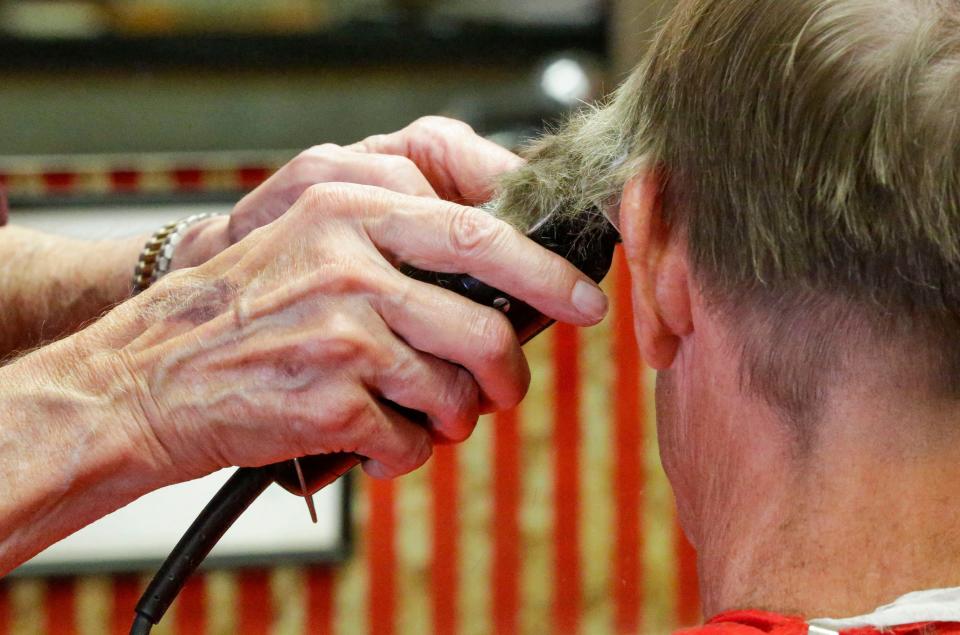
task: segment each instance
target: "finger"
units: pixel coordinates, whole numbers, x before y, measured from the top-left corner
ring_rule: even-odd
[[[478,135],[466,123],[441,117],[423,117],[402,130],[389,134],[375,135],[347,147],[355,151],[405,156],[412,160],[423,173],[442,198],[470,204],[479,204],[493,197],[497,175],[522,166],[523,160],[508,150]]]
[[[344,452],[356,454],[375,469],[372,475],[382,478],[391,478],[412,471],[428,460],[432,453],[432,443],[429,431],[383,403],[351,382],[334,391],[322,390],[319,395],[291,394],[287,409],[293,412],[303,411],[302,420],[316,420],[314,428],[298,431],[304,438],[299,451],[308,454],[327,454],[333,452]],[[311,413],[316,414],[319,410],[320,416],[310,417]],[[336,396],[331,403],[331,393]]]
[[[525,301],[549,317],[574,324],[591,325],[601,321],[609,307],[605,295],[593,281],[562,257],[543,248],[508,224],[481,210],[444,202],[383,195],[378,202],[379,209],[361,219],[372,241],[394,259],[426,270],[444,272],[465,272],[500,290]]]
[[[394,363],[377,373],[373,383],[381,396],[401,406],[423,413],[427,416],[434,441],[442,443],[461,442],[467,439],[475,428],[480,411],[480,390],[476,382],[467,370],[433,356],[411,349],[404,343],[397,341],[397,352],[394,357]]]
[[[503,410],[514,406],[523,398],[529,385],[530,371],[513,328],[499,311],[479,305],[448,291],[398,275],[400,290],[396,293],[384,294],[373,298],[374,309],[378,311],[389,327],[411,347],[465,368],[477,383],[481,392],[479,410]]]
[[[413,196],[437,197],[436,192],[414,162],[403,156],[386,153],[368,153],[349,150],[333,144],[326,144],[308,149],[299,154],[238,203],[232,222],[231,234],[235,241],[251,232],[254,228],[267,224],[287,211],[307,189],[316,184],[338,182],[375,186]]]
[[[314,184],[324,182],[341,182],[377,186],[413,196],[428,196],[436,198],[436,193],[413,161],[406,157],[391,153],[361,152],[330,143],[310,148],[302,152],[283,168],[292,195],[291,204],[305,189]]]
[[[407,473],[423,465],[432,454],[432,442],[428,431],[387,406],[375,404],[371,399],[372,407],[379,412],[378,423],[374,434],[368,436],[364,443],[358,446],[356,452],[365,458],[362,463],[365,472],[375,478],[393,478]]]
[[[320,170],[325,167],[329,176],[326,180],[382,187],[400,193],[416,196],[438,197],[432,186],[414,162],[407,157],[395,154],[362,152],[333,146],[327,156],[318,157]],[[304,167],[307,179],[311,176],[311,163]]]

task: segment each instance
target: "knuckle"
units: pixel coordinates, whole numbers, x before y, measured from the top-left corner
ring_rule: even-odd
[[[334,154],[341,149],[333,144],[324,144],[311,147],[302,151],[289,162],[286,169],[291,172],[295,180],[307,182],[317,179],[319,171],[330,162]]]
[[[347,430],[355,430],[371,429],[376,427],[376,423],[379,419],[375,404],[368,397],[360,397],[359,395],[354,398],[347,411],[343,420],[343,424]]]
[[[381,159],[390,169],[400,172],[413,170],[420,171],[417,167],[417,164],[407,157],[396,154],[385,154]]]
[[[403,290],[407,285],[395,283],[394,279],[402,276],[386,268],[390,266],[367,257],[362,254],[353,254],[347,258],[341,257],[323,263],[310,274],[312,278],[310,292],[313,297],[324,299],[328,306],[334,302],[352,303],[351,309],[354,315],[358,317],[369,307],[382,315],[384,308],[391,309],[395,304],[397,310],[404,310]]]
[[[302,163],[307,162],[312,162],[319,158],[325,158],[342,150],[341,146],[331,143],[326,143],[315,145],[301,152],[294,160]]]
[[[339,184],[322,183],[314,183],[307,187],[304,192],[302,199],[309,206],[315,206],[322,207],[330,204],[336,199],[340,192],[340,188]]]
[[[367,457],[378,444],[378,437],[383,433],[384,419],[383,415],[379,408],[368,395],[357,391],[357,396],[350,408],[341,419],[337,437],[341,440],[340,445]]]
[[[363,267],[355,257],[348,260],[339,259],[328,262],[314,272],[316,291],[328,296],[340,296],[362,294],[375,290],[378,286],[376,282],[378,267],[369,266]]]
[[[490,249],[499,239],[502,229],[490,216],[473,208],[454,205],[450,218],[450,231],[451,246],[455,255],[460,258],[474,258]]]
[[[402,347],[397,347],[392,335],[378,335],[368,329],[345,311],[338,311],[323,321],[323,335],[314,345],[317,351],[315,356],[324,364],[338,366],[342,368],[351,368],[360,375],[370,378],[384,374],[400,372],[405,363]]]
[[[368,348],[365,358],[372,371],[377,374],[390,373],[396,373],[406,363],[405,356],[398,352],[396,347],[388,345],[376,345]]]
[[[310,422],[311,431],[309,435],[315,443],[308,448],[310,453],[319,453],[330,452],[330,442],[346,449],[353,449],[364,442],[369,430],[375,427],[375,421],[371,420],[374,415],[371,402],[366,393],[351,386],[344,386],[340,391],[335,404],[329,404],[323,408],[317,408],[313,400],[305,404],[303,417]]]
[[[446,395],[447,408],[444,435],[450,440],[458,443],[467,439],[473,431],[479,416],[479,389],[472,377],[466,370],[458,368],[454,380],[447,386]]]
[[[344,363],[369,358],[374,352],[375,346],[369,334],[350,317],[342,312],[336,312],[326,317],[323,326],[323,335],[315,344],[319,357],[329,363]]]
[[[477,385],[472,376],[467,370],[461,367],[454,367],[455,374],[450,385],[451,400],[453,404],[458,405],[461,412],[469,412],[472,406],[478,399],[479,390]]]
[[[301,200],[306,209],[312,213],[321,213],[324,217],[347,216],[355,215],[360,206],[356,204],[356,187],[346,183],[313,183],[306,188]]]
[[[515,334],[510,324],[502,314],[491,310],[480,312],[477,327],[480,342],[479,353],[481,361],[488,366],[501,366],[513,357],[514,351],[518,344]]]
[[[378,157],[375,165],[379,179],[378,185],[382,187],[400,192],[408,192],[410,187],[423,182],[425,178],[420,170],[412,160],[404,156],[394,155],[383,155]]]
[[[464,122],[446,117],[434,115],[428,115],[415,120],[412,126],[422,131],[439,133],[450,132],[473,132],[473,128]]]
[[[318,197],[314,201],[326,215],[337,217],[342,220],[361,221],[375,221],[383,217],[396,206],[396,201],[390,197],[388,192],[378,187],[352,182],[334,182],[316,183],[312,188],[317,188],[314,195]]]
[[[412,429],[410,443],[406,449],[397,457],[397,461],[395,467],[402,473],[409,472],[421,466],[429,459],[432,454],[433,448],[432,440],[427,432],[420,427]]]
[[[386,172],[402,174],[420,173],[419,169],[413,161],[407,157],[399,155],[383,155],[380,159]]]
[[[371,359],[375,366],[378,376],[398,379],[410,377],[414,367],[412,363],[415,354],[405,345],[396,345],[395,341],[381,347]]]
[[[354,149],[358,149],[362,151],[369,151],[381,147],[389,136],[384,134],[374,134],[366,137],[362,140],[351,146],[350,147]]]
[[[272,177],[263,185],[266,189],[257,189],[260,198],[267,197],[268,201],[276,199],[282,202],[284,211],[294,205],[312,185],[334,180],[338,159],[336,155],[342,152],[341,148],[333,144],[324,144],[303,150],[289,161]],[[246,198],[240,203],[247,202],[253,207],[252,212],[264,202],[260,200]]]
[[[442,123],[445,118],[434,115],[429,115],[425,116],[422,116],[418,118],[411,123],[410,128],[420,130],[429,130],[437,127],[442,124]]]
[[[388,272],[378,289],[371,297],[371,302],[375,309],[385,321],[389,324],[403,318],[408,312],[411,305],[417,302],[423,302],[423,289],[419,288],[413,280],[403,275],[393,275],[393,272]]]

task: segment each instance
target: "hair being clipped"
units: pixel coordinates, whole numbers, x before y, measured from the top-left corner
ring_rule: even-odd
[[[892,342],[926,353],[932,376],[925,384],[939,394],[960,397],[960,132],[960,3],[952,0],[680,0],[644,61],[606,105],[579,115],[528,150],[529,164],[505,179],[501,203],[512,221],[529,210],[578,214],[616,204],[625,180],[650,166],[664,173],[663,212],[666,221],[685,232],[695,273],[706,295],[741,325],[743,381],[795,419],[807,418],[847,347]]]

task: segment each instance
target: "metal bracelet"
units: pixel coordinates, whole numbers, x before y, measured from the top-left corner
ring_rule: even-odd
[[[193,215],[167,224],[158,229],[148,240],[142,250],[135,269],[132,281],[132,295],[136,295],[146,289],[168,272],[176,246],[182,239],[186,230],[196,223],[221,215],[215,212],[208,212]]]

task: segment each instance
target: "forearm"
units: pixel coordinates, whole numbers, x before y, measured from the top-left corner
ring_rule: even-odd
[[[163,451],[142,434],[135,404],[131,404],[130,383],[109,347],[98,345],[84,332],[33,352],[0,370],[0,477],[6,488],[0,503],[0,576],[52,543],[168,481],[170,475],[163,468]]]
[[[75,331],[83,324],[101,315],[105,310],[129,296],[133,269],[146,237],[140,236],[108,241],[86,241],[46,234],[16,226],[7,226],[0,231],[0,357],[6,357]]]
[[[0,329],[0,359],[74,332],[130,296],[133,271],[147,237],[143,235],[113,240],[87,241],[47,234],[15,226],[0,227]],[[205,220],[189,228],[175,251],[171,270],[199,265],[227,246],[227,216]]]

